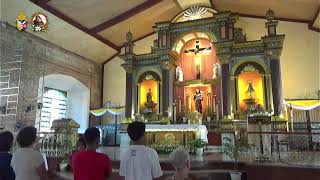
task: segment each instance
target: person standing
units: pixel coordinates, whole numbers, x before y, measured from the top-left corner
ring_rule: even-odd
[[[105,180],[103,179],[108,178],[111,176],[112,170],[111,162],[108,156],[104,154],[96,152],[96,150],[99,146],[100,142],[100,132],[96,127],[92,127],[90,128],[89,128],[85,131],[84,136],[86,143],[86,150],[84,151],[80,151],[74,154],[72,159],[72,163],[74,178],[74,180]]]
[[[13,180],[15,179],[15,175],[13,170],[11,166],[10,165],[12,159],[12,155],[9,152],[12,147],[13,143],[13,136],[11,132],[7,131],[0,133],[0,180]]]
[[[189,176],[188,175],[191,168],[191,161],[190,156],[188,152],[185,148],[181,147],[173,151],[169,156],[169,160],[175,169],[175,174],[167,179],[168,180],[188,180],[189,178]]]
[[[134,143],[134,145],[131,145],[121,158],[119,175],[125,178],[125,180],[150,180],[159,179],[163,176],[161,169],[157,152],[153,149],[146,146],[146,136],[145,131],[146,125],[142,122],[138,122],[136,121],[129,124],[127,130],[128,134],[130,138]]]
[[[20,147],[13,155],[11,163],[11,165],[14,171],[16,176],[16,180],[44,180],[48,179],[48,173],[45,167],[45,162],[42,154],[38,151],[34,149],[36,147],[37,143],[37,130],[35,127],[27,126],[29,127],[25,127],[20,130],[17,136],[17,141]]]

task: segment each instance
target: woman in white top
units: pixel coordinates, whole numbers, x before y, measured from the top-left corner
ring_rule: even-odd
[[[17,137],[17,141],[20,147],[13,155],[11,163],[11,165],[14,171],[16,176],[16,180],[44,180],[48,179],[47,176],[47,172],[45,168],[44,158],[40,152],[35,150],[34,149],[36,142],[37,137],[36,135],[37,131],[36,128],[32,127],[26,127],[22,129],[18,133]]]

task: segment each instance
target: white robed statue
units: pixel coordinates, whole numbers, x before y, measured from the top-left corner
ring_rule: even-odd
[[[213,66],[213,74],[212,79],[216,79],[219,75],[220,77],[220,65],[217,63],[216,62]]]
[[[176,77],[178,81],[179,82],[183,82],[183,73],[181,65],[179,65],[176,69]]]

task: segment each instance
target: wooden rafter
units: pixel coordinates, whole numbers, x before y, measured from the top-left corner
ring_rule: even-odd
[[[320,32],[320,28],[315,27],[314,25],[316,20],[320,14],[320,5],[319,5],[315,14],[313,18],[308,25],[308,28],[311,30],[313,30],[317,32]]]
[[[102,23],[91,29],[92,32],[97,33],[102,31],[125,20],[155,5],[161,2],[163,0],[149,0],[145,2],[123,13],[113,18]]]
[[[100,41],[105,44],[114,49],[118,51],[121,48],[101,36],[91,31],[87,28],[85,27],[81,24],[75,21],[69,17],[52,7],[47,4],[48,0],[43,1],[37,0],[29,0],[38,6],[46,10],[52,14],[58,17],[68,23],[86,33]]]

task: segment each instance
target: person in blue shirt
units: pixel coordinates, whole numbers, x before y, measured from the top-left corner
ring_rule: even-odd
[[[12,148],[13,142],[13,136],[11,132],[7,131],[0,133],[0,180],[13,180],[15,179],[15,175],[13,170],[11,166],[10,165],[12,157],[13,156],[9,153],[11,148]]]

